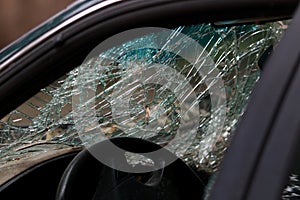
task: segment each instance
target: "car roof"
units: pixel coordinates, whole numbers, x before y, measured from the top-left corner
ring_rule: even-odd
[[[29,32],[21,37],[17,40],[1,50],[0,51],[0,64],[3,64],[7,59],[20,50],[27,46],[33,41],[38,38],[42,35],[48,32],[69,19],[89,8],[97,4],[103,3],[105,7],[106,6],[119,2],[127,0],[76,0],[75,2],[40,25],[33,29]],[[283,10],[289,7],[294,7],[298,4],[299,0],[215,0],[214,4],[226,5],[230,5],[237,8],[240,6],[250,5],[254,8],[260,6],[264,6],[269,3],[269,7],[275,7],[281,4]],[[185,0],[159,0],[156,2],[174,2],[187,1]],[[189,2],[196,1],[202,1],[204,2],[208,0],[189,0]],[[285,7],[284,5],[289,5]],[[131,2],[135,2],[134,0]],[[137,2],[141,0],[137,0]],[[132,1],[128,0],[126,1]],[[1,72],[1,66],[0,69]]]

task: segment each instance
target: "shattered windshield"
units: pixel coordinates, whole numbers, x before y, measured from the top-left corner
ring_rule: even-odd
[[[148,29],[146,33],[105,50],[91,55],[79,66],[45,88],[2,119],[0,125],[0,165],[6,165],[14,161],[42,154],[52,150],[73,147],[88,146],[109,137],[137,137],[149,140],[168,148],[179,157],[196,170],[203,170],[210,173],[217,171],[225,151],[229,144],[233,132],[240,117],[243,113],[254,85],[258,81],[267,57],[281,38],[285,28],[284,22],[271,22],[273,23],[217,27],[211,24],[201,24],[189,26],[182,26],[172,29]]]

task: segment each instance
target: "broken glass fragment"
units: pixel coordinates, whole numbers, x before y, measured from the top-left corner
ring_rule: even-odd
[[[90,145],[105,138],[114,137],[138,137],[152,141],[162,146],[166,146],[171,143],[175,154],[191,166],[199,170],[214,172],[218,169],[224,153],[229,145],[232,133],[247,104],[251,92],[261,73],[259,63],[264,63],[260,57],[269,54],[270,48],[276,47],[285,29],[280,21],[271,23],[222,27],[216,27],[210,24],[202,24],[190,26],[182,26],[171,30],[164,40],[157,36],[166,33],[152,33],[136,38],[114,47],[91,58],[41,91],[2,119],[0,123],[0,165],[55,149],[77,146]],[[201,50],[189,48],[189,52],[184,52],[190,39],[197,42]],[[181,55],[181,53],[197,58],[192,62]],[[182,151],[181,147],[187,142],[191,142],[190,146]],[[197,123],[196,129],[190,129],[196,119]],[[179,34],[186,36],[178,39]],[[179,140],[171,141],[178,136]],[[74,107],[74,103],[81,106]]]
[[[289,182],[285,189],[283,191],[282,196],[282,200],[295,200],[300,198],[300,185],[299,176],[296,174],[291,174],[289,177]]]

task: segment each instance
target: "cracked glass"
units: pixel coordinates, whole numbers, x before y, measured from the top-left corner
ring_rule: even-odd
[[[289,177],[289,180],[287,185],[284,189],[282,195],[282,200],[295,200],[300,198],[300,184],[299,175],[297,174],[292,173]]]
[[[176,149],[175,154],[196,170],[201,170],[212,173],[217,171],[224,153],[228,146],[237,123],[244,111],[254,86],[258,80],[268,56],[281,38],[286,28],[285,23],[280,21],[261,24],[218,26],[211,24],[201,24],[189,26],[182,26],[172,29],[166,40],[158,38],[158,33],[149,33],[109,49],[96,55],[45,88],[2,119],[0,123],[0,165],[45,153],[52,150],[89,145],[107,137],[138,137],[152,141],[162,146],[166,146],[175,136],[179,129],[183,134],[191,131],[189,122],[197,118],[197,129],[192,133],[193,137],[188,139],[191,144],[184,151],[180,149],[181,143],[186,142],[184,137],[179,143],[172,142]],[[195,54],[197,59],[192,62],[179,55],[186,43],[186,37],[195,41],[201,46],[201,53],[190,48],[188,54]],[[150,78],[154,80],[144,84],[134,85],[137,78],[145,80]],[[174,43],[169,43],[179,34],[186,36]],[[91,106],[94,118],[89,118],[90,111],[81,109]],[[103,134],[99,139],[99,130]],[[221,85],[217,85],[218,81],[222,81]],[[74,103],[80,105],[75,108]],[[186,124],[182,127],[182,120]],[[126,108],[123,107],[126,99]]]

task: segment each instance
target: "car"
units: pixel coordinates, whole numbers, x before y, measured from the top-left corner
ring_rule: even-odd
[[[298,96],[299,78],[298,69],[300,48],[296,42],[300,29],[298,25],[300,18],[297,0],[196,0],[150,1],[128,0],[78,0],[66,9],[27,34],[0,52],[0,172],[0,199],[55,199],[59,200],[80,199],[208,199],[212,200],[277,199],[298,199],[300,194],[298,151],[299,137]]]

